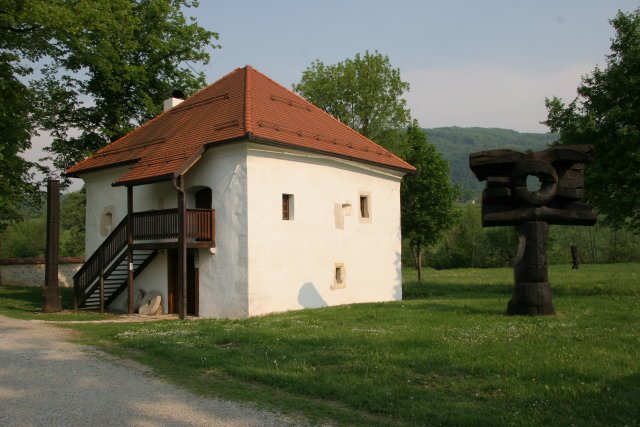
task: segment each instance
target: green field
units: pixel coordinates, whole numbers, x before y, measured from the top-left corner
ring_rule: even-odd
[[[170,321],[129,324],[76,324],[68,326],[83,332],[83,341],[152,366],[158,375],[202,394],[256,402],[260,406],[305,416],[312,421],[354,425],[430,425],[434,424],[497,425],[637,425],[640,421],[640,264],[584,265],[577,272],[564,265],[550,267],[557,316],[540,318],[504,316],[512,279],[511,269],[427,270],[426,282],[416,283],[414,271],[405,272],[404,302],[367,304],[298,311],[241,320]]]

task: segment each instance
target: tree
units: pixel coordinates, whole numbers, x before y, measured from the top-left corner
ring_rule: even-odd
[[[376,52],[372,54],[367,51],[364,55],[356,54],[353,59],[348,59],[333,65],[326,65],[319,60],[314,61],[303,73],[300,83],[293,85],[293,89],[314,104],[365,136],[393,151],[398,153],[401,139],[398,133],[398,129],[403,129],[410,123],[410,113],[402,96],[409,88],[409,84],[401,79],[400,70],[392,67],[388,57]]]
[[[218,48],[210,42],[218,38],[218,34],[200,27],[193,19],[188,23],[183,9],[198,6],[198,2],[191,0],[161,0],[153,1],[111,0],[107,2],[99,0],[63,2],[73,19],[60,26],[53,22],[54,43],[60,52],[43,71],[43,77],[31,86],[37,94],[38,123],[42,129],[51,133],[53,140],[50,150],[56,168],[64,169],[129,132],[136,126],[160,113],[162,102],[176,90],[189,94],[205,85],[204,73],[194,71],[192,64],[207,64],[210,58],[207,48]]]
[[[445,230],[454,223],[456,215],[454,205],[458,190],[450,184],[448,164],[437,151],[434,145],[428,143],[425,132],[419,127],[417,122],[413,121],[407,130],[407,151],[406,160],[417,168],[417,174],[405,176],[401,185],[401,191],[402,235],[408,240],[418,271],[418,280],[422,280],[422,258],[424,249],[437,241]]]
[[[626,227],[640,234],[640,8],[634,12],[626,14],[621,12],[611,21],[616,33],[611,45],[612,53],[607,56],[604,70],[596,67],[592,73],[584,77],[578,89],[578,97],[567,105],[557,97],[545,100],[548,114],[546,123],[552,131],[560,133],[560,144],[594,144],[596,151],[594,162],[586,168],[586,182],[587,198],[601,213],[606,214],[606,220],[615,227]]]

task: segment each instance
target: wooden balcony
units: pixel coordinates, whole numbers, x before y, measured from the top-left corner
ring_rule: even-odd
[[[133,243],[136,248],[148,248],[157,249],[165,247],[173,247],[177,244],[178,234],[178,209],[166,209],[162,210],[135,212],[132,215]],[[215,247],[215,210],[205,209],[186,209],[185,227],[186,231],[185,236],[188,247],[210,248]]]
[[[74,306],[86,308],[93,304],[93,308],[99,307],[102,312],[105,306],[122,291],[127,284],[127,270],[131,270],[134,277],[145,268],[157,254],[157,249],[178,247],[179,223],[178,208],[152,211],[134,212],[131,216],[131,232],[132,242],[129,246],[128,228],[129,218],[125,217],[87,260],[74,276]],[[187,209],[185,219],[185,242],[187,247],[198,248],[215,248],[215,210],[203,209]],[[132,249],[128,253],[127,248]]]

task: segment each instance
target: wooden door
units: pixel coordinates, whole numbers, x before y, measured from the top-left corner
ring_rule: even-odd
[[[187,256],[186,272],[187,280],[187,315],[199,316],[199,272],[196,266],[196,257],[193,249],[187,249]],[[172,314],[179,314],[179,297],[178,274],[178,250],[168,250],[168,312]]]

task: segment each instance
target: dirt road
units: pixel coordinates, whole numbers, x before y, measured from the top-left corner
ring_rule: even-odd
[[[275,414],[264,412],[239,403],[203,398],[152,377],[148,371],[129,363],[123,363],[89,347],[68,342],[70,331],[41,323],[12,319],[0,316],[0,426],[228,426],[273,426],[288,425],[287,420]]]

